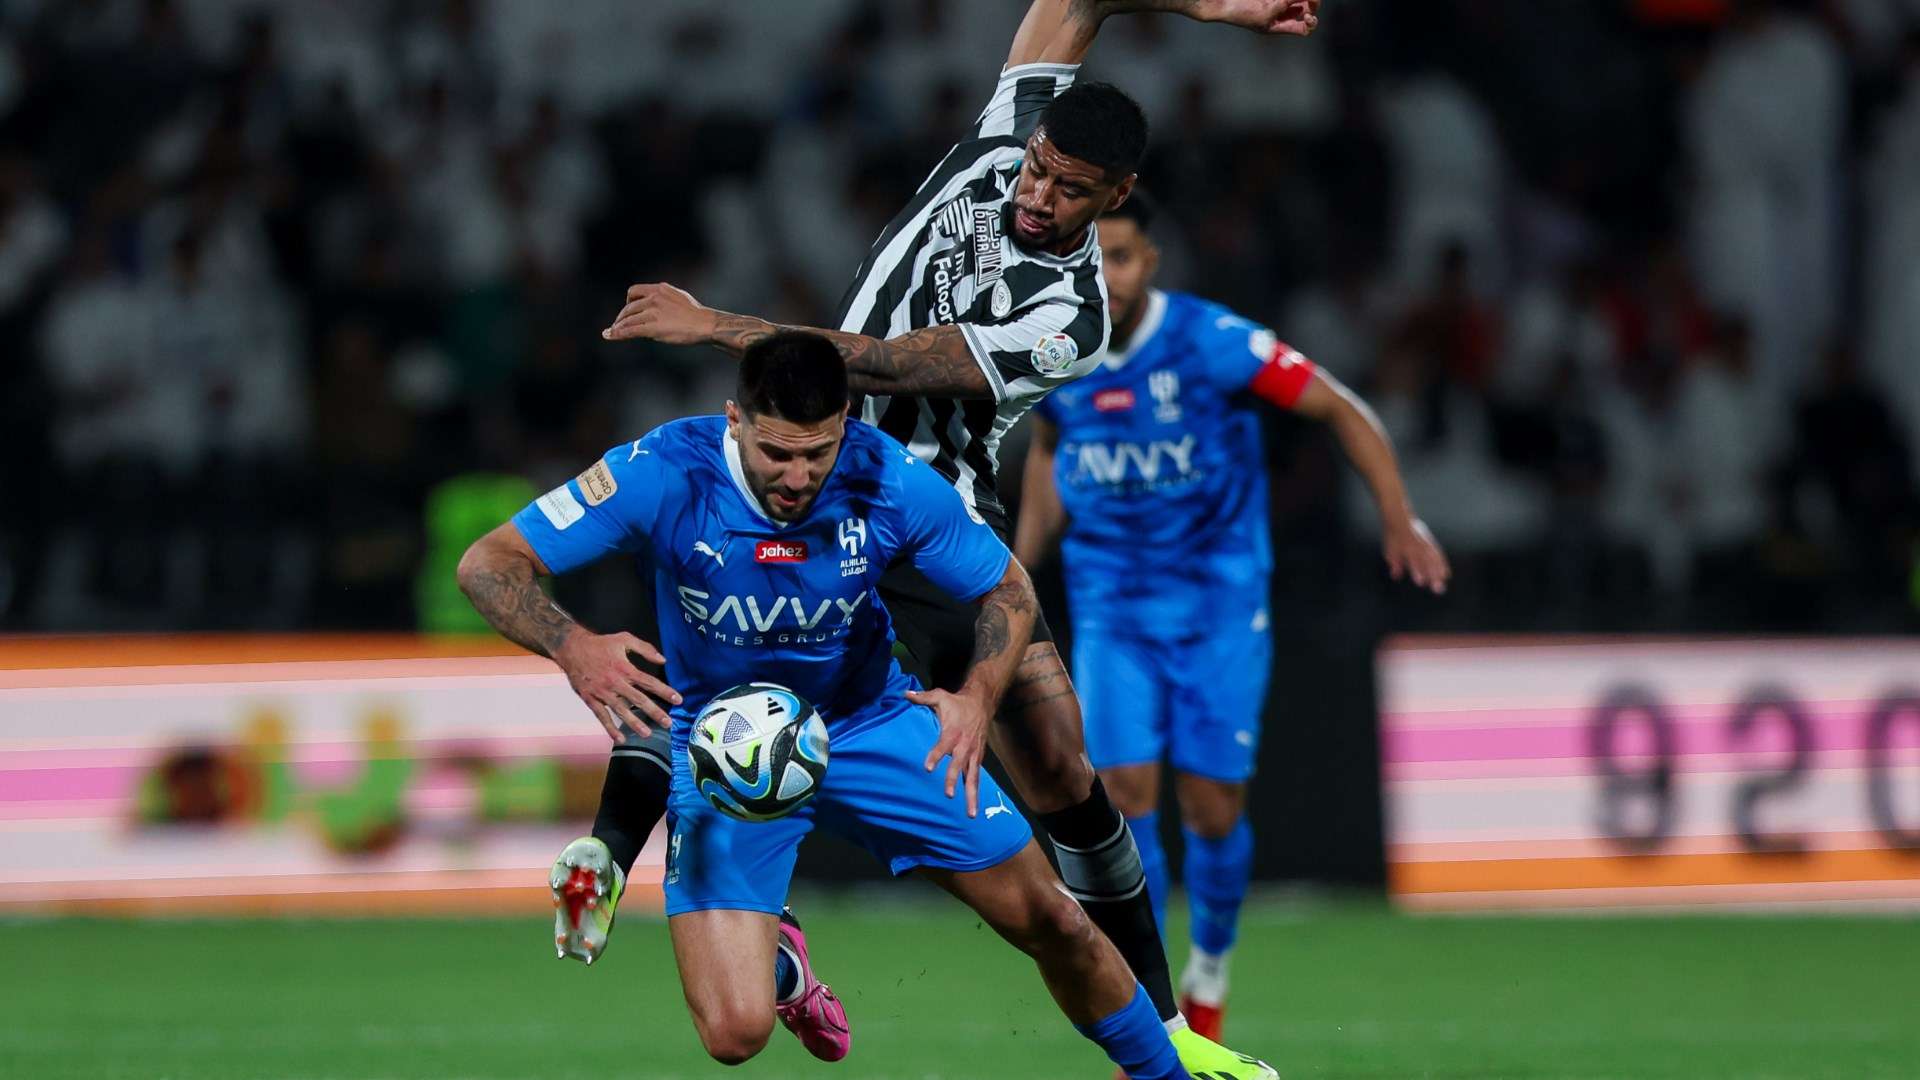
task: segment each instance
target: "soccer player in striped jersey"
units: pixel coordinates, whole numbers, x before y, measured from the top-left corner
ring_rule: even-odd
[[[1157,822],[1163,761],[1170,760],[1185,839],[1184,874],[1191,915],[1191,953],[1181,980],[1181,1009],[1194,1029],[1217,1040],[1226,999],[1228,960],[1251,870],[1252,835],[1242,810],[1258,744],[1272,646],[1267,603],[1271,558],[1260,418],[1262,409],[1280,408],[1328,424],[1375,497],[1383,526],[1383,553],[1391,574],[1441,593],[1450,573],[1444,553],[1412,509],[1386,434],[1362,401],[1267,329],[1205,299],[1151,288],[1159,255],[1147,232],[1151,209],[1138,192],[1099,223],[1114,333],[1094,372],[1040,404],[1026,465],[1016,549],[1022,564],[1031,566],[1061,539],[1073,636],[1074,669],[1086,706],[1086,741],[1092,762],[1132,827],[1157,915],[1163,914],[1168,875]]]
[[[1045,393],[1090,371],[1109,329],[1095,218],[1126,201],[1146,145],[1146,122],[1137,104],[1112,85],[1074,83],[1077,70],[1107,16],[1128,11],[1170,11],[1267,33],[1305,35],[1317,26],[1319,0],[1035,0],[1024,17],[988,107],[874,244],[842,301],[837,330],[820,331],[840,349],[866,420],[899,439],[952,484],[972,511],[1005,537],[1010,527],[996,488],[999,440]],[[997,720],[959,749],[972,767],[990,742],[1019,792],[1054,841],[1065,883],[1141,978],[1190,1069],[1230,1077],[1270,1075],[1272,1071],[1195,1035],[1180,1016],[1133,838],[1085,756],[1079,703],[1049,632],[1039,622]],[[971,615],[905,566],[884,578],[879,591],[920,676],[938,689],[956,687],[969,662]],[[735,355],[783,329],[758,318],[709,309],[670,284],[636,284],[604,337],[719,347]],[[643,738],[615,752],[594,833],[614,864],[629,865],[666,804],[665,771]],[[587,856],[595,873],[611,873],[608,856],[590,846],[555,868],[556,880]]]

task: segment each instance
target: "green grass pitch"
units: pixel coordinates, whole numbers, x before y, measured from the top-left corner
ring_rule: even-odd
[[[590,1080],[718,1076],[860,1080],[1105,1079],[1111,1072],[1055,1011],[1034,971],[956,905],[940,902],[893,904],[810,897],[803,907],[818,966],[846,999],[856,1033],[852,1057],[835,1067],[811,1061],[783,1031],[761,1058],[735,1071],[706,1061],[687,1021],[662,923],[630,912],[604,961],[591,969],[555,960],[540,921],[150,921],[20,920],[0,923],[0,1077],[41,1080],[286,1078],[290,1080]],[[1249,911],[1237,960],[1228,1042],[1270,1059],[1285,1077],[1739,1077],[1920,1077],[1920,920],[1886,917],[1408,918],[1373,909],[1261,906]]]

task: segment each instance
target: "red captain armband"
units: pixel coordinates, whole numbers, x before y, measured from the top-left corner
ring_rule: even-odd
[[[1290,409],[1295,406],[1313,378],[1316,368],[1312,361],[1286,343],[1278,340],[1269,333],[1261,332],[1254,336],[1260,346],[1272,342],[1271,347],[1265,350],[1266,359],[1249,383],[1249,389],[1263,399],[1281,408]]]

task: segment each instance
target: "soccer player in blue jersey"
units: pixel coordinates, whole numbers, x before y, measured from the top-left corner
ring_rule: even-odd
[[[1085,705],[1086,747],[1115,803],[1131,823],[1157,916],[1163,920],[1168,873],[1157,822],[1163,761],[1170,760],[1185,839],[1184,877],[1190,900],[1192,950],[1181,980],[1181,1010],[1195,1031],[1218,1040],[1238,915],[1250,875],[1252,839],[1244,811],[1246,784],[1253,771],[1272,650],[1267,603],[1271,557],[1259,413],[1272,406],[1328,424],[1372,491],[1384,525],[1384,554],[1391,575],[1441,593],[1450,573],[1444,553],[1410,506],[1387,435],[1362,401],[1265,328],[1205,299],[1151,288],[1159,254],[1147,233],[1151,207],[1138,191],[1132,200],[1100,219],[1099,236],[1113,328],[1110,342],[1095,370],[1037,405],[1015,544],[1020,562],[1032,567],[1061,539],[1073,638],[1073,674]]]
[[[621,446],[475,543],[458,568],[462,588],[489,622],[509,639],[556,660],[614,738],[635,713],[672,730],[666,913],[689,1011],[706,1050],[724,1064],[746,1061],[766,1045],[776,1008],[818,1056],[837,1060],[848,1048],[843,1014],[793,952],[781,913],[799,843],[817,823],[861,844],[898,874],[916,871],[950,891],[1034,960],[1063,1013],[1135,1080],[1188,1076],[1145,988],[1059,882],[1023,820],[980,766],[990,722],[1029,640],[1039,609],[1026,573],[947,481],[878,429],[847,418],[846,366],[831,340],[806,332],[775,333],[746,350],[727,414],[677,421]],[[829,727],[832,759],[816,797],[787,818],[745,823],[715,811],[691,782],[686,751],[690,719],[701,703],[729,687],[755,681],[782,683],[815,704]],[[924,690],[896,664],[891,620],[878,592],[880,577],[895,563],[907,563],[975,613],[971,664],[956,690]],[[611,555],[629,555],[654,580],[660,648],[627,634],[590,632],[548,598],[537,581]],[[664,681],[640,671],[632,657],[664,664]]]

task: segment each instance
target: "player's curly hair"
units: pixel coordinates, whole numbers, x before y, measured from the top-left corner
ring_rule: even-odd
[[[806,331],[792,330],[776,333],[748,347],[738,367],[735,402],[749,416],[772,415],[795,424],[815,424],[846,410],[849,396],[845,364],[836,346],[824,336]]]
[[[1037,125],[1060,152],[1100,168],[1112,179],[1136,172],[1145,154],[1148,137],[1148,124],[1143,110],[1130,96],[1113,85],[1102,82],[1077,83],[1055,98],[1043,111]]]

